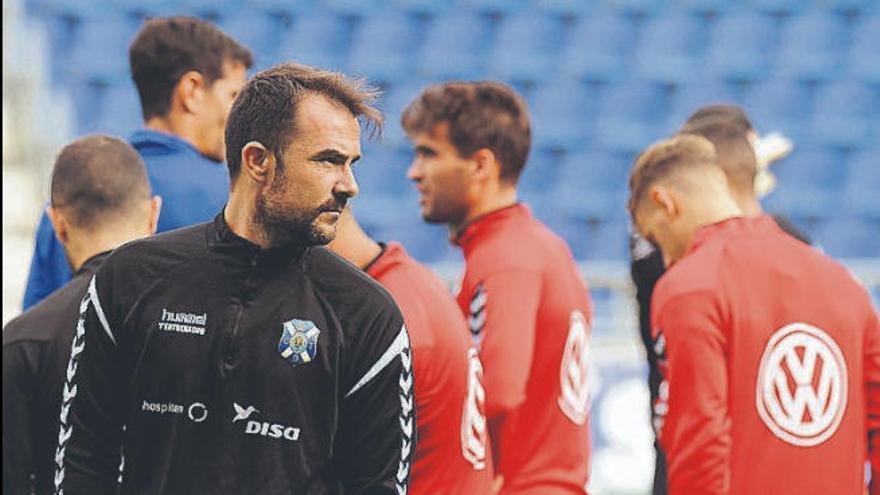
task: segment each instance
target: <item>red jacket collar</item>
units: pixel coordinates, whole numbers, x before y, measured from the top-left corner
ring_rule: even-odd
[[[718,237],[722,237],[738,236],[748,232],[757,231],[775,228],[776,224],[771,216],[763,214],[756,217],[734,217],[701,227],[694,234],[686,254],[689,254],[711,239]]]
[[[377,279],[385,273],[403,262],[408,256],[402,245],[393,241],[383,245],[383,249],[379,256],[367,265],[363,270],[373,278]]]
[[[516,203],[516,204],[498,209],[478,217],[466,224],[451,238],[451,242],[466,250],[474,239],[493,229],[497,226],[511,220],[524,219],[528,219],[532,217],[531,209],[524,203]]]

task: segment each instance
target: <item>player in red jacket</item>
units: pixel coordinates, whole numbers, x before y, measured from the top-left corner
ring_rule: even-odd
[[[421,194],[421,211],[425,221],[450,224],[454,242],[463,249],[467,266],[457,302],[466,315],[485,370],[486,410],[496,469],[496,486],[504,494],[584,494],[589,470],[589,401],[588,377],[591,307],[588,292],[566,244],[532,216],[528,208],[517,202],[516,185],[530,148],[530,130],[527,112],[521,97],[500,82],[447,83],[428,88],[404,111],[403,126],[414,145],[416,156],[408,174]]]
[[[860,494],[864,492],[865,460],[871,461],[873,479],[871,494],[880,493],[880,343],[880,323],[868,295],[844,267],[780,230],[770,216],[746,218],[731,197],[711,143],[695,135],[680,135],[652,146],[636,161],[630,180],[630,210],[642,234],[660,247],[670,268],[657,284],[652,301],[652,327],[664,382],[661,386],[659,411],[665,413],[659,438],[669,460],[669,490],[671,494]]]
[[[469,339],[466,324],[448,290],[434,273],[410,257],[401,245],[394,242],[381,245],[365,234],[348,208],[340,218],[337,235],[330,248],[364,270],[390,292],[403,313],[412,348],[415,389],[417,432],[416,448],[410,478],[410,495],[490,495],[492,483],[492,460],[487,451],[489,446],[485,414],[485,394],[482,384],[482,365]]]

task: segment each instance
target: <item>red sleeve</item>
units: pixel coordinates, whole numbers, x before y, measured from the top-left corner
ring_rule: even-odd
[[[731,450],[730,419],[728,411],[728,379],[726,357],[726,341],[712,295],[706,292],[697,292],[678,296],[667,302],[658,312],[655,327],[665,340],[666,363],[664,367],[664,381],[668,387],[667,412],[659,438],[668,458],[668,480],[670,493],[705,494],[727,494],[730,487],[730,458]]]
[[[865,356],[864,367],[867,404],[868,451],[871,470],[871,478],[870,495],[880,495],[880,318],[874,311],[871,317],[865,338]]]

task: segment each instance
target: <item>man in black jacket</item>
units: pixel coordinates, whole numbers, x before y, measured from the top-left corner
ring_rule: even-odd
[[[699,135],[711,141],[716,150],[719,166],[725,171],[731,193],[739,208],[748,216],[757,216],[763,213],[756,190],[756,178],[761,168],[755,148],[758,135],[745,113],[740,108],[730,105],[717,104],[702,107],[693,113],[678,132]],[[649,371],[649,388],[652,408],[651,412],[652,422],[656,422],[657,415],[653,408],[661,391],[661,378],[657,362],[658,357],[651,334],[650,321],[650,303],[654,286],[665,271],[664,260],[659,250],[633,230],[630,237],[631,274],[636,290],[636,295],[639,308],[640,335],[645,348]],[[666,495],[667,489],[665,456],[656,441],[654,445],[656,457],[653,487],[653,495]],[[800,231],[784,216],[772,215],[778,226],[794,237],[806,243],[810,242],[808,236]],[[768,157],[771,161],[781,156]]]
[[[358,192],[351,165],[360,158],[360,118],[377,127],[382,117],[371,104],[376,94],[339,74],[286,63],[257,74],[238,95],[228,118],[225,137],[231,186],[228,203],[212,222],[166,233],[123,247],[110,256],[93,278],[82,306],[65,386],[55,482],[65,494],[106,494],[116,490],[119,461],[123,462],[122,494],[271,494],[290,493],[405,494],[414,443],[413,379],[409,340],[401,314],[389,294],[365,274],[322,246],[334,238],[337,221],[348,200]]]
[[[58,435],[60,402],[80,303],[93,274],[112,249],[126,242],[153,234],[157,225],[160,201],[150,197],[150,186],[143,160],[129,144],[108,136],[89,136],[67,145],[58,156],[52,173],[51,206],[47,209],[48,217],[75,273],[74,278],[50,297],[10,322],[3,331],[3,493],[13,495],[29,493],[48,494],[54,491],[54,456]]]

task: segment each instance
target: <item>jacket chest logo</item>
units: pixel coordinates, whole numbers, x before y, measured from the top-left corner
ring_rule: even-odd
[[[283,358],[295,366],[307,363],[313,360],[317,352],[317,345],[320,331],[312,321],[306,320],[293,319],[283,323],[282,335],[279,341],[278,350],[282,358]]]

